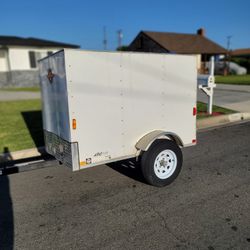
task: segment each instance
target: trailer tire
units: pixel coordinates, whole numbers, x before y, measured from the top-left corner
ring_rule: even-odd
[[[180,173],[183,159],[181,150],[177,144],[173,141],[165,139],[159,139],[154,142],[147,151],[144,152],[142,156],[141,163],[142,174],[147,182],[148,183],[154,186],[160,187],[168,185],[174,181]]]

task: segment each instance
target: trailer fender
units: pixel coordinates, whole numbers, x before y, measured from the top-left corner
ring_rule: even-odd
[[[183,143],[180,137],[176,134],[172,132],[170,132],[159,130],[155,130],[145,135],[137,142],[135,146],[137,150],[142,151],[147,151],[153,142],[158,139],[169,139],[174,141],[177,145],[182,147],[183,145]]]

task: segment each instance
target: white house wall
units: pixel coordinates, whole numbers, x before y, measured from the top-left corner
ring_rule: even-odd
[[[7,52],[6,50],[0,49],[0,72],[4,72],[8,71],[7,60],[6,55],[7,57]]]
[[[44,47],[40,48],[38,47],[8,46],[8,48],[6,49],[1,48],[0,59],[0,88],[5,87],[29,87],[38,86],[39,84],[38,70],[34,67],[39,64],[34,65],[33,63],[34,68],[31,68],[30,55],[29,51],[35,52],[35,56],[36,60],[48,56],[48,52],[55,52],[62,49],[60,48],[56,48]]]
[[[12,71],[17,70],[32,70],[32,69],[30,65],[30,61],[29,52],[32,51],[41,53],[41,58],[47,56],[49,51],[54,52],[55,52],[61,49],[55,48],[35,48],[29,47],[21,48],[9,47],[9,56],[10,68]]]
[[[30,69],[30,65],[29,58],[28,50],[26,49],[11,48],[10,50],[9,48],[9,54],[10,66],[11,70],[26,70]]]

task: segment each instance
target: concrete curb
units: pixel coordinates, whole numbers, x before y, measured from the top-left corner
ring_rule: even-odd
[[[211,127],[233,123],[239,121],[246,120],[250,120],[250,113],[234,113],[234,114],[215,116],[217,117],[206,118],[198,120],[197,121],[197,129],[203,129]],[[0,163],[11,161],[19,160],[27,158],[38,157],[44,155],[46,155],[45,147],[38,147],[40,148],[35,148],[18,151],[7,153],[0,154]]]
[[[29,158],[42,156],[42,155],[46,154],[45,147],[40,147],[38,148],[33,148],[19,151],[11,152],[4,153],[0,154],[0,163],[8,162],[9,161],[14,161]]]
[[[235,113],[233,114],[223,115],[197,120],[197,129],[203,129],[216,126],[229,124],[232,123],[244,120],[250,120],[250,113]]]

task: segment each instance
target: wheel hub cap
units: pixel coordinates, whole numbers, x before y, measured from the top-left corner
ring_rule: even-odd
[[[166,179],[170,177],[174,172],[176,168],[177,164],[177,158],[175,153],[171,150],[167,149],[159,153],[156,158],[154,164],[154,171],[157,177],[161,179]]]

